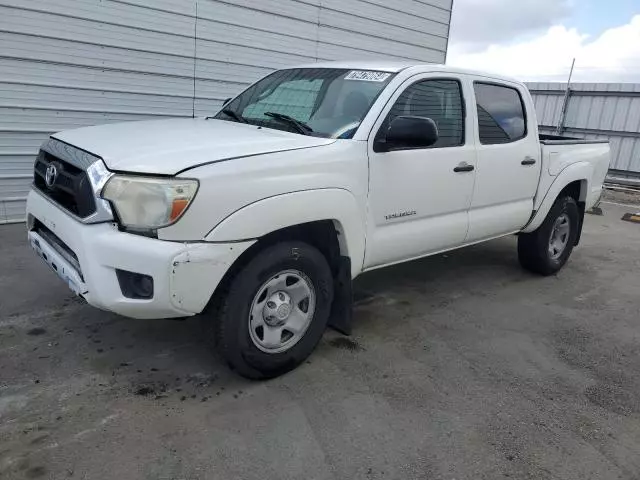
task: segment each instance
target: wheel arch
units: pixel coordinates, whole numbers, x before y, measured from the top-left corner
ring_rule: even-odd
[[[350,258],[352,276],[356,276],[361,270],[364,258],[365,236],[364,215],[351,192],[343,189],[331,188],[295,192],[274,196],[255,202],[236,211],[223,220],[208,233],[205,240],[211,242],[229,242],[250,239],[258,239],[257,243],[242,256],[249,255],[251,251],[277,239],[296,239],[306,241],[323,251],[323,244],[318,242],[318,238],[330,239],[335,238],[339,255]]]
[[[556,200],[558,198],[563,195],[569,195],[575,199],[581,212],[581,219],[584,214],[584,207],[590,188],[589,179],[592,178],[592,166],[588,163],[584,162],[580,162],[571,165],[562,171],[551,185],[548,190],[528,225],[521,232],[528,233],[535,231],[544,221]],[[582,226],[582,220],[580,223],[580,231]]]

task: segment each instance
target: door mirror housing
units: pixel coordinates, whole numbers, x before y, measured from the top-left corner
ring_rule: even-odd
[[[397,116],[390,124],[385,136],[378,141],[376,151],[386,151],[404,149],[423,148],[430,147],[438,141],[439,135],[437,125],[431,118],[415,116]]]

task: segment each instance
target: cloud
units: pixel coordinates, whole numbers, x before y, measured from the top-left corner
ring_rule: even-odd
[[[640,15],[635,15],[628,24],[606,30],[600,35],[593,38],[579,32],[576,28],[569,29],[561,25],[553,26],[539,36],[512,44],[493,44],[480,51],[473,52],[453,38],[448,57],[448,64],[456,66],[504,74],[532,81],[566,81],[572,59],[576,57],[576,66],[573,79],[577,81],[598,82],[631,82],[640,83]]]
[[[455,0],[451,28],[451,38],[455,39],[458,48],[471,51],[478,50],[494,43],[509,43],[515,38],[534,33],[543,31],[552,26],[560,23],[562,19],[570,14],[574,5],[574,0]]]

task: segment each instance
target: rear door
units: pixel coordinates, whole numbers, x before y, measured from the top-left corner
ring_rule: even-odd
[[[469,229],[466,242],[473,242],[506,234],[520,230],[528,221],[533,210],[533,203],[539,181],[541,165],[540,151],[535,114],[527,114],[531,106],[530,96],[523,85],[515,83],[499,83],[488,81],[474,80],[473,85],[477,115],[476,143],[477,147],[476,174],[475,183],[469,215]]]

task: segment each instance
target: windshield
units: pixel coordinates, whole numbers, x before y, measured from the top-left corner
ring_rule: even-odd
[[[340,69],[316,68],[279,70],[253,85],[224,107],[214,118],[223,120],[247,123],[319,137],[348,139],[352,137],[377,97],[391,80],[395,74],[386,72]]]

